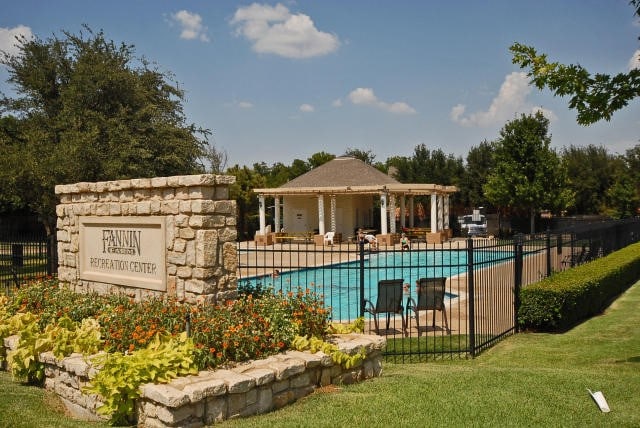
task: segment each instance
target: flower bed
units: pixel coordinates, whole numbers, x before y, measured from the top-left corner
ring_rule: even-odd
[[[348,383],[379,375],[384,339],[359,335],[332,335],[328,333],[351,333],[362,330],[362,320],[349,326],[331,326],[328,321],[329,311],[322,307],[322,298],[307,290],[275,295],[269,290],[244,290],[239,299],[220,305],[191,306],[168,300],[152,299],[137,303],[124,296],[78,295],[58,287],[55,279],[24,286],[12,299],[0,298],[0,337],[6,346],[0,346],[0,359],[16,378],[45,386],[60,395],[70,410],[87,417],[107,416],[113,424],[129,424],[136,421],[156,426],[198,425],[241,415],[260,413],[278,408],[330,383]]]
[[[336,345],[345,354],[354,355],[364,349],[366,356],[363,361],[354,367],[346,368],[333,362],[332,357],[322,352],[288,351],[259,360],[250,361],[229,369],[199,371],[196,375],[177,378],[166,384],[146,384],[141,387],[141,396],[136,402],[133,420],[141,426],[168,427],[179,426],[200,426],[231,418],[265,413],[285,406],[313,392],[316,388],[333,384],[348,384],[379,376],[382,370],[382,349],[386,343],[384,337],[351,333],[331,336],[327,341]],[[103,404],[99,396],[85,393],[86,387],[99,371],[91,362],[91,358],[76,353],[61,359],[56,358],[52,352],[44,352],[38,357],[44,365],[45,378],[44,387],[56,393],[75,417],[87,420],[96,420],[100,418],[97,409]],[[4,345],[8,350],[17,348],[18,336],[5,337]]]

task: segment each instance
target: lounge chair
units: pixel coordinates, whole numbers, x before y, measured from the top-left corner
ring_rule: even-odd
[[[424,310],[429,310],[433,311],[432,325],[435,329],[435,312],[441,310],[447,333],[451,334],[448,324],[445,301],[445,290],[446,278],[442,277],[434,278],[420,278],[417,285],[417,303],[411,296],[407,300],[406,308],[407,314],[407,321],[410,321],[410,311],[412,311],[416,321],[418,335],[420,330],[419,317],[419,311]]]
[[[380,334],[378,314],[387,314],[386,323],[386,330],[389,330],[391,314],[397,314],[401,315],[402,321],[402,330],[406,335],[406,323],[403,305],[402,306],[403,288],[404,279],[394,279],[392,280],[380,280],[378,283],[378,297],[375,305],[369,300],[365,298],[365,311],[372,314],[374,321],[376,334]]]

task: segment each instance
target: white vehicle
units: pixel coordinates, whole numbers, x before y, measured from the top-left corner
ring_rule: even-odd
[[[485,215],[480,214],[479,210],[474,210],[472,215],[466,215],[458,217],[458,221],[462,230],[467,232],[468,236],[487,236],[487,220]]]

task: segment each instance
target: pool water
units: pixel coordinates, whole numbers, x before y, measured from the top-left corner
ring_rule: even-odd
[[[332,308],[332,319],[336,321],[351,321],[360,315],[360,261],[356,261],[290,271],[282,271],[277,278],[266,275],[239,279],[240,284],[252,286],[258,285],[272,287],[277,291],[287,292],[299,288],[313,290],[324,297],[325,306]],[[410,284],[403,298],[403,306],[409,296],[415,298],[415,283],[419,278],[450,277],[467,271],[467,250],[429,250],[427,251],[409,251],[373,252],[366,254],[364,262],[364,298],[375,304],[377,297],[377,282],[384,279],[403,279],[404,284]],[[501,260],[510,256],[511,252],[499,251],[488,251],[474,250],[474,263],[483,263]],[[459,296],[447,293],[448,298],[454,298]]]

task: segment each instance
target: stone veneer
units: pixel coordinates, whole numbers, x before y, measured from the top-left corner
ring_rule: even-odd
[[[206,174],[198,175],[146,178],[90,183],[84,182],[54,187],[61,203],[57,206],[58,276],[61,284],[69,287],[77,292],[97,292],[101,294],[123,292],[140,301],[148,296],[163,296],[165,291],[156,291],[142,287],[134,287],[80,279],[79,252],[79,216],[118,217],[125,216],[164,216],[166,241],[166,294],[189,303],[213,303],[235,298],[237,258],[236,253],[236,202],[229,199],[229,187],[236,177]]]
[[[348,384],[379,376],[382,371],[382,350],[386,344],[386,339],[380,336],[357,334],[334,335],[329,340],[337,345],[342,351],[352,355],[364,348],[367,355],[364,361],[356,367],[348,369],[335,365],[329,356],[321,352],[313,354],[308,352],[290,351],[263,359],[240,364],[234,368],[199,372],[199,375],[177,378],[167,384],[146,384],[141,387],[142,397],[137,400],[135,416],[139,427],[199,427],[228,419],[265,413],[285,406],[311,393],[317,388],[330,385]],[[75,354],[57,361],[52,352],[41,353],[39,360],[45,364],[45,389],[56,392],[72,415],[85,420],[99,420],[95,410],[102,404],[96,395],[87,395],[81,391],[97,370],[80,354]],[[9,350],[17,348],[18,336],[12,336],[4,340],[4,346]]]

